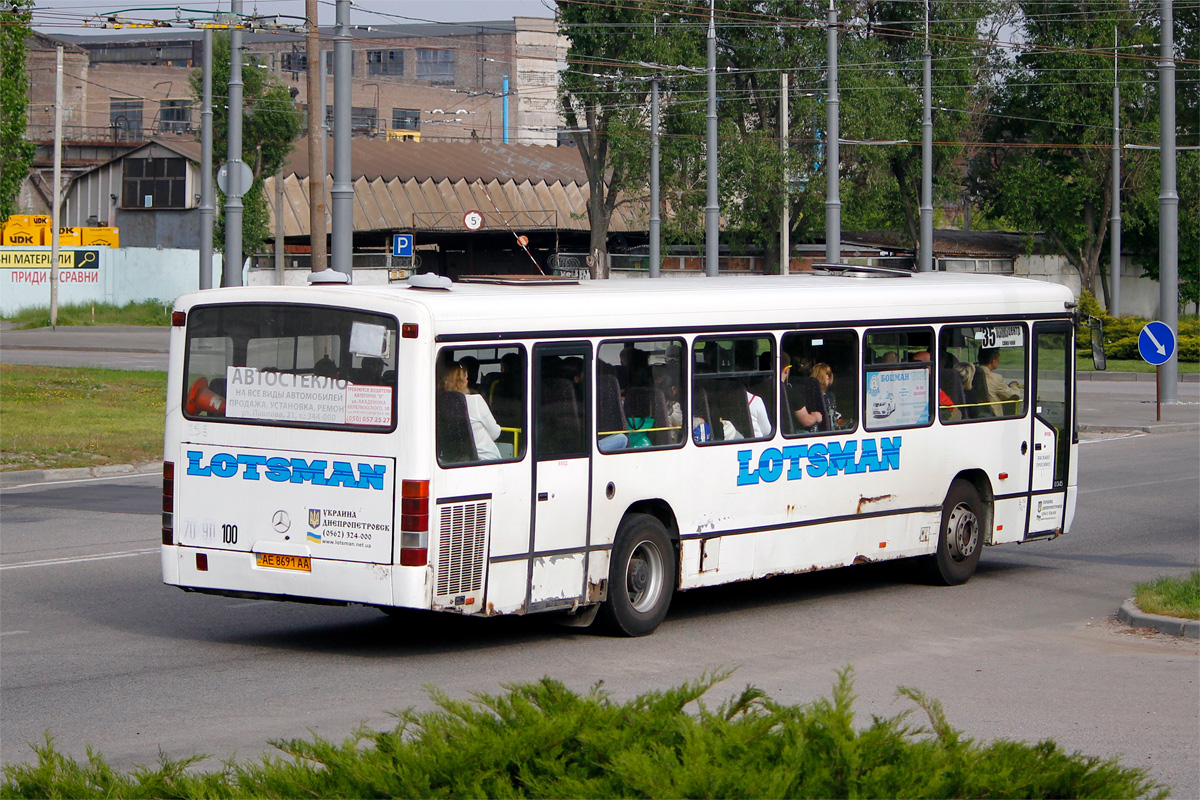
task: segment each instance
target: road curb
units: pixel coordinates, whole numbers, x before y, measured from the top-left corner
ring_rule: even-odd
[[[1076,381],[1119,382],[1154,382],[1157,375],[1153,372],[1146,373],[1094,371],[1076,371]],[[1193,383],[1200,382],[1200,374],[1194,373],[1185,373],[1177,375],[1180,383]]]
[[[125,476],[160,474],[162,470],[162,461],[137,464],[105,465],[86,468],[71,468],[40,470],[27,470],[0,472],[0,488],[8,488],[60,481],[79,480]]]
[[[1193,639],[1200,639],[1200,620],[1190,620],[1147,613],[1138,608],[1132,597],[1122,603],[1117,612],[1117,616],[1120,621],[1136,628],[1153,628],[1164,634]]]
[[[1099,424],[1080,424],[1078,428],[1080,432],[1099,433],[1131,433],[1166,434],[1195,431],[1200,430],[1200,422],[1172,423],[1160,423],[1156,422],[1142,425],[1124,426],[1119,426]]]

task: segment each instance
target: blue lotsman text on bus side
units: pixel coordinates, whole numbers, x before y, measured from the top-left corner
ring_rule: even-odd
[[[806,473],[812,478],[850,474],[895,470],[900,468],[901,436],[876,438],[789,445],[782,447],[768,447],[759,454],[756,466],[752,466],[755,451],[749,449],[737,451],[739,466],[737,482],[739,486],[773,482],[782,477],[789,481],[802,479]]]
[[[310,462],[300,458],[271,457],[241,453],[217,453],[212,455],[207,464],[203,463],[204,453],[189,450],[187,475],[232,478],[239,474],[243,480],[259,480],[263,477],[272,482],[309,483],[314,485],[383,490],[387,465],[362,463],[355,465],[342,461],[334,461],[330,467],[325,460],[318,459]]]

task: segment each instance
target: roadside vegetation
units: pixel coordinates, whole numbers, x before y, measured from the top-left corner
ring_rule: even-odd
[[[397,727],[383,732],[364,729],[339,744],[315,738],[273,742],[283,755],[202,773],[196,766],[202,757],[174,760],[162,757],[157,765],[119,772],[93,752],[82,764],[58,752],[51,741],[36,747],[37,763],[5,766],[0,798],[218,798],[505,797],[600,798],[741,797],[1102,798],[1162,798],[1168,790],[1150,781],[1144,769],[1123,767],[1116,761],[1066,752],[1050,739],[1033,744],[1003,740],[979,743],[951,727],[939,703],[911,689],[898,690],[916,708],[855,726],[851,670],[841,672],[830,696],[805,706],[781,704],[752,686],[712,709],[701,698],[727,674],[711,675],[664,692],[649,692],[619,703],[598,687],[581,696],[551,678],[511,687],[504,695],[477,695],[473,702],[455,701],[433,690],[434,711],[399,713]],[[923,712],[924,722],[911,719],[913,710]]]
[[[1137,605],[1143,612],[1187,619],[1200,619],[1200,570],[1194,570],[1189,574],[1181,577],[1171,576],[1161,576],[1152,581],[1136,585],[1134,598]]]
[[[169,326],[172,303],[156,300],[144,300],[119,306],[109,303],[84,303],[66,304],[58,306],[57,325],[62,326],[116,326],[125,325],[148,326]],[[49,306],[27,308],[7,317],[17,329],[31,329],[50,326]]]
[[[0,365],[0,470],[11,470],[83,467],[156,461],[162,457],[166,372]]]

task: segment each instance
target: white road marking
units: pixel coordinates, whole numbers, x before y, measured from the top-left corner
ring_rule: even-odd
[[[19,630],[10,631],[0,632],[0,637],[8,636],[12,635],[27,634],[31,632],[27,631]]]
[[[62,480],[56,481],[47,481],[3,487],[3,492],[7,492],[20,489],[94,482],[98,482],[156,476],[161,476],[161,470],[157,472],[132,472],[109,476]]]
[[[0,570],[84,563],[94,561],[133,557],[150,554],[156,554],[160,552],[159,547],[80,556],[66,557],[0,565]]]
[[[1079,490],[1079,494],[1083,494],[1101,492],[1110,492],[1116,489],[1124,489],[1158,485],[1187,481],[1194,483],[1200,480],[1200,476],[1194,475],[1161,480],[1130,484],[1125,484],[1114,487],[1102,487]]]

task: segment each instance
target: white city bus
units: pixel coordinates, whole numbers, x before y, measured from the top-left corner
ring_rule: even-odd
[[[663,620],[674,591],[888,559],[919,558],[937,583],[962,584],[973,574],[984,546],[1054,537],[1069,531],[1076,502],[1073,297],[1063,286],[1007,277],[837,269],[790,276],[577,282],[518,278],[414,279],[406,285],[232,288],[185,294],[174,307],[166,416],[162,555],[163,581],[186,590],[234,596],[494,615],[557,611],[578,625],[597,616],[620,635],[648,635]]]

